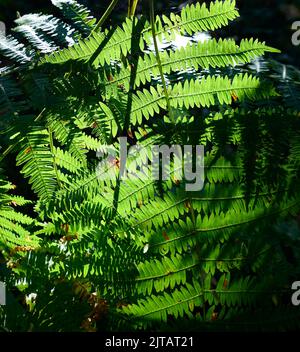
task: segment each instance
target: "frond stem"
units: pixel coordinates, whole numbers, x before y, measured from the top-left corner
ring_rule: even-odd
[[[175,125],[175,120],[173,114],[170,102],[170,98],[169,95],[165,78],[162,67],[162,64],[159,51],[158,46],[155,27],[155,22],[154,5],[154,1],[150,0],[150,18],[153,40],[156,56],[156,58],[159,70],[165,97],[169,114],[170,119]]]
[[[131,17],[135,15],[136,10],[138,3],[139,0],[129,0],[128,5],[128,17]]]
[[[100,32],[99,31],[103,24],[109,16],[117,4],[118,2],[118,0],[112,0],[112,1],[103,15],[100,19],[91,33],[91,35],[96,32]]]

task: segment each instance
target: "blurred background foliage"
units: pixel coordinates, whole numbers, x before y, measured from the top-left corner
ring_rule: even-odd
[[[300,54],[300,47],[293,46],[291,39],[293,33],[291,26],[294,21],[300,21],[300,0],[237,0],[237,4],[242,17],[231,26],[229,31],[222,31],[221,36],[235,36],[235,39],[240,39],[236,36],[237,32],[241,38],[246,37],[256,37],[267,42],[270,45],[282,50],[280,61],[286,63],[300,66],[298,58]],[[5,22],[7,28],[11,28],[18,13],[22,15],[31,12],[44,12],[48,13],[53,12],[53,6],[50,6],[50,0],[0,0],[0,21]],[[184,1],[180,0],[157,0],[156,7],[158,13],[177,12],[184,4],[197,2],[194,0]],[[81,0],[82,3],[90,8],[95,16],[99,18],[110,2],[110,0]],[[111,22],[117,22],[127,14],[127,1],[121,0],[120,1],[111,18]],[[137,13],[148,14],[148,0],[142,0]]]

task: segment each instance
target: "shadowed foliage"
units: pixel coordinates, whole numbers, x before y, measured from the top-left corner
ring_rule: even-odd
[[[299,278],[299,233],[297,218],[300,209],[299,182],[300,161],[299,128],[299,72],[295,67],[283,65],[269,57],[279,52],[264,42],[251,38],[240,40],[213,38],[215,30],[225,27],[240,16],[234,0],[214,1],[209,4],[186,4],[179,13],[155,17],[152,8],[149,16],[131,16],[118,26],[99,26],[87,8],[73,0],[52,0],[57,15],[32,14],[19,17],[10,35],[0,37],[0,54],[3,61],[0,77],[0,145],[3,152],[0,161],[0,246],[2,257],[0,279],[6,282],[9,290],[8,304],[0,308],[0,325],[3,330],[16,331],[176,330],[288,330],[298,327],[300,311],[290,304],[291,283]],[[204,145],[205,176],[203,189],[191,192],[186,190],[187,181],[177,179],[173,168],[169,180],[144,179],[142,170],[132,168],[129,179],[121,180],[119,155],[104,165],[96,155],[99,150],[119,149],[118,137],[128,137],[128,145]],[[133,165],[144,165],[146,158],[146,151],[133,156]]]

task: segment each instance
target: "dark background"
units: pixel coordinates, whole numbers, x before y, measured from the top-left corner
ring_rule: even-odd
[[[291,42],[291,37],[293,33],[291,26],[294,21],[300,21],[300,0],[237,0],[237,5],[241,14],[241,18],[232,25],[222,32],[222,36],[235,36],[237,39],[255,37],[267,42],[270,45],[280,49],[284,53],[279,57],[280,61],[300,66],[300,47],[293,46]],[[55,9],[51,4],[51,0],[0,0],[0,21],[4,21],[8,29],[12,27],[18,11],[21,15],[32,12],[42,12],[55,14]],[[178,12],[184,3],[193,3],[197,1],[167,0],[163,1],[159,0],[156,3],[157,13]],[[81,3],[89,7],[97,18],[101,16],[110,2],[110,0],[80,0]],[[126,15],[127,9],[127,0],[120,0],[118,5],[115,9],[111,19],[112,22],[117,22]],[[138,9],[138,13],[148,14],[148,0],[140,0],[141,4]]]

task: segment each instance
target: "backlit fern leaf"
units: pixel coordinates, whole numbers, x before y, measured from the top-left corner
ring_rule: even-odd
[[[95,31],[95,20],[86,8],[73,0],[52,0],[65,19],[44,15],[25,15],[16,21],[18,38],[25,38],[24,44],[9,36],[1,41],[0,50],[12,65],[0,71],[0,107],[1,124],[9,134],[0,134],[0,142],[4,149],[1,161],[8,169],[15,161],[26,182],[26,191],[33,200],[30,204],[23,197],[8,194],[10,183],[0,181],[0,246],[6,250],[5,259],[12,278],[10,286],[19,289],[20,296],[36,293],[36,301],[24,309],[32,331],[96,329],[117,327],[155,329],[192,327],[196,330],[235,326],[238,319],[252,330],[250,313],[261,318],[261,312],[289,312],[289,286],[299,273],[297,234],[285,235],[285,221],[295,220],[300,210],[299,187],[299,115],[296,92],[288,104],[290,90],[298,73],[289,67],[281,79],[273,72],[283,69],[274,65],[259,71],[257,58],[276,50],[257,40],[245,39],[238,44],[232,39],[208,39],[199,44],[196,33],[219,29],[238,17],[235,1],[229,0],[184,6],[181,13],[152,17],[151,23],[143,17],[127,18],[120,26],[104,27]],[[154,158],[150,150],[153,145],[201,145],[205,147],[203,188],[192,192],[186,189],[188,182],[178,175],[182,165],[175,169],[175,159],[170,155],[172,169],[168,180],[152,178],[150,174]],[[142,146],[128,156],[128,178],[123,178],[119,137],[127,137],[126,148],[138,144]],[[166,51],[153,50],[153,31]],[[188,44],[180,49],[174,45],[179,36],[184,36]],[[16,205],[26,206],[24,213],[13,210]],[[18,170],[9,177],[20,181]]]

